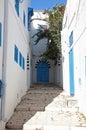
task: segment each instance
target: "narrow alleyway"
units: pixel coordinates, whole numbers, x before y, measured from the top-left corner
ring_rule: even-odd
[[[6,126],[6,130],[44,130],[86,130],[86,120],[84,116],[80,113],[79,114],[79,109],[77,105],[77,101],[74,98],[74,97],[68,95],[60,88],[56,86],[51,84],[46,84],[48,85],[38,85],[32,86],[25,96],[23,97],[21,101],[15,109],[14,113],[10,120],[7,122]]]

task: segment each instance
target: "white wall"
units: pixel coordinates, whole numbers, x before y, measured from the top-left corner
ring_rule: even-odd
[[[31,24],[31,38],[32,52],[32,82],[37,82],[37,70],[36,65],[39,60],[41,60],[40,54],[41,55],[46,51],[47,39],[40,40],[38,44],[37,45],[33,45],[35,44],[35,41],[37,37],[35,36],[33,39],[32,36],[37,33],[37,29],[41,26],[38,25],[45,25],[48,29],[49,26],[47,22],[45,21],[44,20],[45,17],[46,19],[47,15],[42,13],[44,12],[42,11],[35,11],[33,17],[30,19],[32,19]],[[49,61],[51,68],[49,70],[49,82],[54,82],[54,74],[53,76],[54,72],[53,63]]]
[[[48,29],[49,25],[44,19],[48,17],[46,14],[43,14],[43,11],[35,11],[33,17],[32,16],[31,27],[31,38],[32,52],[32,82],[37,82],[37,70],[36,65],[38,61],[42,59],[40,56],[41,55],[46,51],[47,39],[44,39],[40,40],[38,44],[37,45],[33,45],[35,44],[35,41],[37,37],[36,35],[33,39],[32,36],[37,33],[37,29],[39,28],[39,25],[43,25],[47,26]],[[58,70],[58,66],[55,67],[54,64],[54,62],[49,60],[50,65],[49,72],[49,83],[56,83],[56,85],[58,81],[59,83],[58,79],[59,81],[59,77],[58,76],[60,75],[57,74],[59,70]],[[57,70],[57,73],[54,72],[56,72]]]
[[[68,63],[69,65],[68,55],[69,55],[68,53],[72,47],[74,50],[74,82],[75,96],[77,99],[79,104],[80,110],[82,113],[86,115],[86,105],[85,101],[86,97],[86,65],[86,33],[86,10],[86,2],[85,0],[79,1],[74,1],[74,3],[70,0],[71,1],[67,1],[67,4],[65,12],[63,21],[62,38],[62,54],[64,58],[63,67],[63,85],[65,90],[68,91],[70,87],[69,84],[69,77],[68,79],[69,72]],[[73,43],[71,47],[69,46],[68,45],[69,42],[68,41],[71,31],[73,31]],[[76,6],[73,5],[75,4]]]
[[[27,13],[29,5],[29,1],[27,0],[20,4],[20,15],[18,18],[15,8],[14,0],[10,0],[12,1],[8,1],[7,9],[7,14],[6,12],[5,21],[7,17],[7,21],[5,22],[6,32],[4,32],[4,36],[6,36],[6,43],[4,43],[4,61],[5,65],[4,68],[5,72],[3,72],[4,84],[3,101],[3,119],[7,121],[13,113],[14,109],[21,99],[21,98],[26,92],[29,87],[28,85],[27,87],[27,55],[29,52],[29,35],[27,23]],[[25,69],[22,69],[19,64],[19,60],[18,58],[18,63],[15,62],[14,57],[14,49],[15,45],[17,46],[18,50],[19,53],[20,51],[25,60]],[[23,11],[27,12],[26,13],[26,26],[24,26],[23,21]],[[28,76],[30,76],[29,73]],[[31,79],[29,78],[28,78],[29,80]],[[18,57],[19,59],[19,56]]]
[[[60,87],[63,87],[63,77],[62,73],[63,75],[62,70],[62,59],[58,60],[58,61],[56,66],[54,66],[55,70],[54,68],[54,74],[55,76],[54,75],[55,83],[56,84]]]

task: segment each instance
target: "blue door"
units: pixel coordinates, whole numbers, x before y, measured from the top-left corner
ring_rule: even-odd
[[[48,63],[44,62],[45,61],[40,61],[37,66],[37,82],[49,82],[49,67]]]
[[[74,61],[73,57],[74,59],[73,54],[73,49],[71,49],[71,51],[69,53],[69,75],[70,79],[69,77],[70,81],[70,94],[74,94]]]

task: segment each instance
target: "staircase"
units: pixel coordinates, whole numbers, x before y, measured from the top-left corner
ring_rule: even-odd
[[[33,86],[32,86],[25,96],[23,97],[21,101],[15,109],[14,113],[7,123],[6,124],[6,130],[12,129],[13,130],[51,130],[75,130],[71,128],[76,126],[76,130],[82,130],[81,128],[85,128],[84,130],[86,130],[86,120],[84,116],[83,115],[79,113],[79,109],[77,105],[77,101],[72,97],[68,95],[60,88],[52,84],[37,84]],[[77,129],[77,127],[79,128],[81,129]]]

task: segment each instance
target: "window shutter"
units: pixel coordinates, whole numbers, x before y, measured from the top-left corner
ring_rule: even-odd
[[[15,0],[15,9],[18,16],[19,16],[19,0]]]
[[[28,31],[30,31],[30,20],[33,15],[33,8],[28,8]]]

